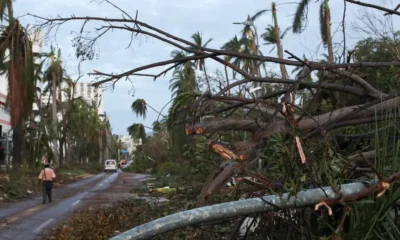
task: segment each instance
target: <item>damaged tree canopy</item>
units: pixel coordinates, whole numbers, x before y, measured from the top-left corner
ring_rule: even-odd
[[[180,130],[173,135],[185,139],[186,143],[193,144],[198,136],[204,137],[208,146],[225,164],[216,161],[216,169],[211,169],[198,199],[198,207],[213,202],[226,182],[236,175],[254,177],[257,181],[242,181],[255,187],[253,192],[243,195],[247,198],[262,190],[262,196],[288,193],[294,195],[303,190],[330,186],[339,195],[340,186],[347,181],[381,180],[374,191],[363,188],[352,188],[350,198],[321,201],[322,195],[303,205],[297,216],[296,224],[301,225],[294,236],[307,236],[311,230],[315,235],[331,235],[340,240],[342,234],[355,234],[372,236],[400,236],[400,231],[395,227],[400,221],[398,217],[392,221],[385,218],[388,233],[379,235],[383,225],[373,231],[372,217],[366,215],[372,208],[362,211],[366,220],[361,223],[367,230],[353,230],[359,225],[347,222],[348,203],[369,197],[373,199],[377,190],[381,191],[380,197],[392,202],[387,213],[398,212],[399,196],[390,192],[398,190],[397,177],[388,178],[400,171],[399,154],[399,137],[400,75],[400,33],[393,31],[391,37],[380,36],[388,33],[382,24],[381,32],[370,33],[371,37],[357,43],[352,51],[346,46],[345,21],[346,11],[343,15],[343,32],[344,46],[335,50],[331,30],[331,11],[328,1],[319,1],[321,40],[327,48],[326,60],[312,61],[295,55],[289,50],[283,50],[283,38],[287,31],[280,32],[277,14],[279,5],[273,3],[271,8],[248,17],[244,25],[241,38],[236,36],[219,49],[207,47],[210,40],[203,44],[199,32],[192,36],[194,43],[140,21],[137,14],[133,17],[112,3],[105,1],[123,13],[123,18],[81,17],[76,16],[51,18],[33,16],[41,21],[39,27],[52,31],[69,21],[81,21],[83,25],[75,43],[78,58],[89,61],[96,55],[94,45],[105,35],[112,31],[123,31],[131,33],[131,39],[127,39],[129,47],[136,36],[142,35],[156,39],[177,49],[166,60],[137,67],[122,73],[106,73],[96,70],[91,73],[97,80],[93,85],[108,84],[113,85],[122,79],[128,80],[137,76],[157,79],[172,71],[171,89],[173,93],[172,104],[166,122],[170,131]],[[265,43],[276,46],[278,58],[260,54],[260,42],[253,23],[261,14],[272,13],[273,21],[262,36]],[[333,212],[340,212],[340,216],[328,227],[312,229],[311,222],[322,217],[327,221],[333,220],[315,212],[323,206],[331,210],[331,205],[336,207]],[[294,33],[302,33],[308,4],[313,5],[313,1],[300,1],[295,12],[294,23],[290,26]],[[206,73],[205,60],[218,62],[226,74],[219,77]],[[346,0],[345,4],[356,4],[384,11],[386,18],[399,16],[399,12],[385,7]],[[88,21],[98,24],[94,36],[88,37],[85,33]],[[363,31],[379,31],[380,29],[369,25],[370,21],[360,19]],[[279,65],[280,73],[272,74],[266,67],[266,63]],[[145,117],[146,102],[140,99],[142,108],[133,110]],[[199,87],[199,71],[204,72],[205,87]],[[163,68],[158,74],[148,74],[145,70]],[[288,76],[288,67],[294,68],[292,77]],[[139,134],[132,129],[132,136]],[[254,212],[244,212],[246,216]],[[294,203],[287,208],[296,207]]]

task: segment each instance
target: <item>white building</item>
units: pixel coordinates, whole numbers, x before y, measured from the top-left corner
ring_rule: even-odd
[[[132,139],[131,136],[127,135],[120,135],[119,137],[124,147],[128,152],[129,153],[131,153],[136,150],[137,146],[142,145],[142,139],[136,140]]]
[[[93,86],[92,87],[90,83],[76,83],[75,87],[72,91],[71,96],[73,93],[73,98],[83,97],[81,98],[86,101],[89,105],[95,105],[98,109],[98,114],[104,114],[103,105],[103,90],[102,86]],[[48,91],[47,92],[41,95],[41,104],[43,105],[47,105],[52,103],[52,98],[51,93],[52,92]],[[66,92],[65,93],[66,85],[62,85],[63,90],[61,96],[63,102],[67,100],[68,96]],[[58,96],[58,91],[60,90],[57,90],[57,95],[55,96]],[[43,91],[43,86],[42,89]]]
[[[74,98],[82,97],[88,104],[95,104],[98,109],[98,114],[104,114],[103,105],[103,90],[102,86],[93,86],[89,83],[77,83],[74,90]]]

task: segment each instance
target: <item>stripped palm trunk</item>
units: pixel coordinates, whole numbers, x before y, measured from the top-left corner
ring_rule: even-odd
[[[57,80],[56,74],[53,70],[52,75],[53,79],[52,88],[52,125],[54,134],[53,145],[53,153],[54,159],[53,165],[56,167],[60,166],[59,165],[58,152],[58,139],[57,119],[57,98],[56,94],[57,88],[57,84],[56,86]],[[54,55],[52,58],[52,65],[54,60]]]
[[[7,0],[6,3],[1,7],[6,7],[8,11],[8,20],[9,24],[2,32],[0,36],[0,53],[4,61],[8,55],[9,61],[6,70],[8,74],[8,89],[7,104],[11,109],[10,120],[13,131],[13,148],[12,152],[13,160],[13,165],[19,167],[22,162],[24,153],[24,119],[29,117],[34,99],[33,82],[34,82],[33,59],[32,48],[31,43],[24,29],[20,24],[18,20],[14,18],[13,11],[12,0]]]
[[[102,132],[104,131],[100,130],[99,133],[98,137],[99,151],[99,162],[97,163],[102,164],[103,160],[103,134]]]
[[[330,10],[328,2],[328,0],[324,0],[325,21],[326,27],[326,44],[327,42],[329,61],[330,63],[334,63],[333,49],[331,33],[331,27]]]
[[[277,14],[276,5],[274,1],[272,4],[272,9],[274,24],[274,30],[276,41],[278,56],[281,59],[283,59],[283,49],[281,44],[280,31],[277,19]],[[284,64],[280,64],[280,68],[282,77],[282,79],[287,80],[288,78],[288,77],[285,65]]]

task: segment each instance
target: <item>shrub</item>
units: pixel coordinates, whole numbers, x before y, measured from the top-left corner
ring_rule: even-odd
[[[169,174],[174,175],[178,175],[182,173],[182,168],[180,164],[173,162],[165,162],[157,165],[156,170],[158,174],[165,175]]]

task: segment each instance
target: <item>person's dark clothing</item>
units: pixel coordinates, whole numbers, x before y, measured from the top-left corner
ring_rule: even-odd
[[[53,187],[49,188],[46,186],[46,182],[50,182],[48,181],[43,181],[42,186],[43,202],[44,205],[46,202],[47,197],[50,203],[51,201],[52,203],[52,188]]]

